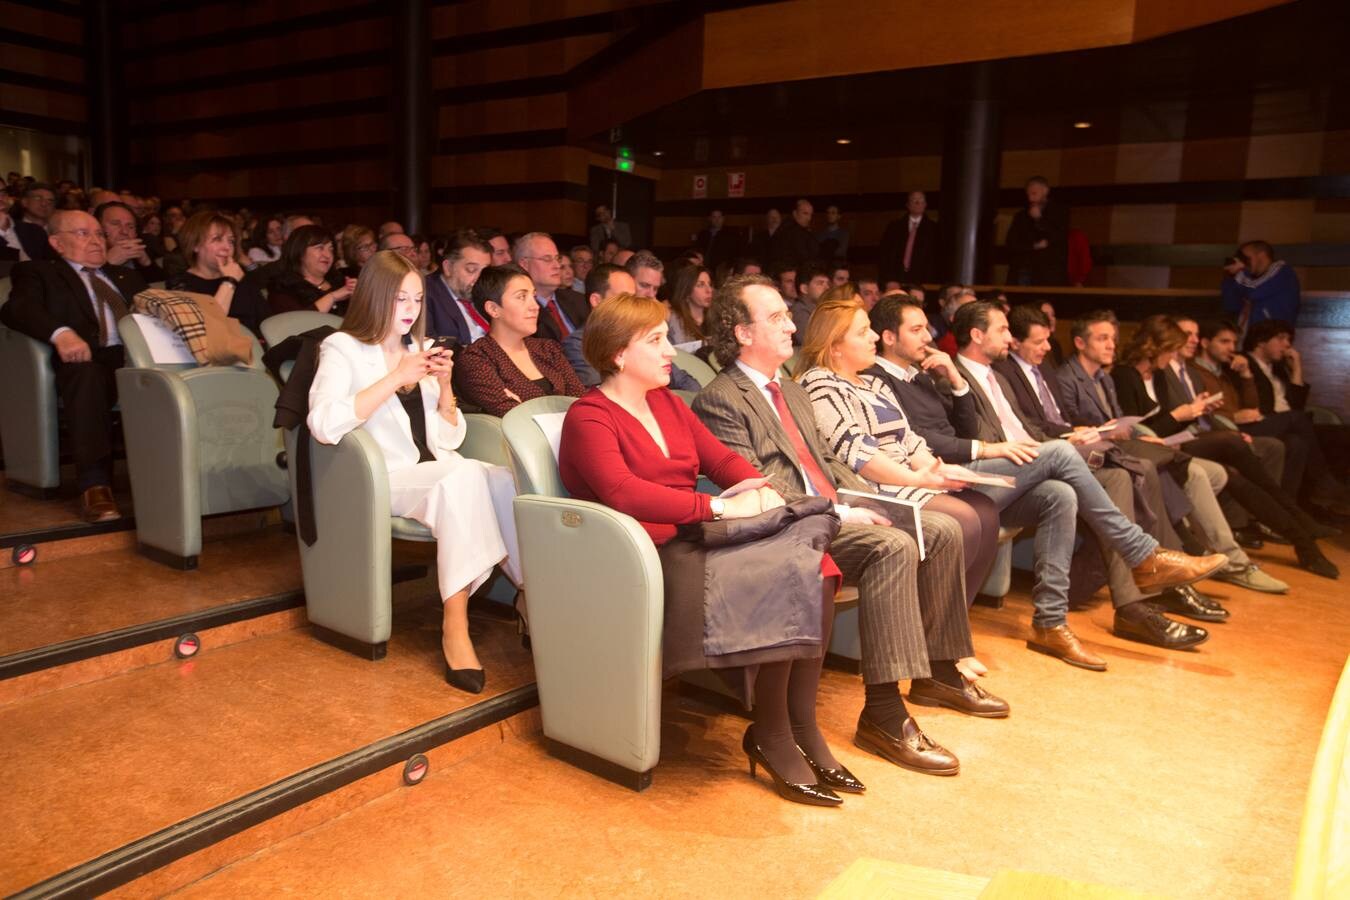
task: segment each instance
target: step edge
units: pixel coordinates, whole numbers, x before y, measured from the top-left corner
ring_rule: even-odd
[[[13,653],[0,657],[0,681],[99,656],[113,653],[188,633],[234,623],[306,605],[302,589],[296,589],[244,600],[222,606],[184,613],[171,617],[125,627]]]
[[[410,757],[538,706],[537,686],[532,682],[336,757],[170,826],[12,894],[11,900],[95,896],[126,884],[150,872]]]

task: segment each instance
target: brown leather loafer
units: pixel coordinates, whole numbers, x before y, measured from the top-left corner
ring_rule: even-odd
[[[81,517],[88,523],[93,524],[119,519],[121,515],[109,486],[95,486],[85,490],[82,495],[81,502]]]
[[[1057,658],[1071,665],[1095,671],[1104,671],[1108,668],[1105,660],[1085,650],[1077,637],[1066,624],[1050,628],[1033,627],[1034,638],[1027,641],[1028,648]]]
[[[925,735],[911,716],[902,723],[900,736],[891,735],[875,724],[864,714],[859,718],[854,743],[860,748],[876,754],[901,767],[925,774],[944,776],[958,775],[960,765],[954,754],[934,742]]]
[[[1190,556],[1177,551],[1159,548],[1150,557],[1133,569],[1133,577],[1137,587],[1144,592],[1159,591],[1166,588],[1189,584],[1212,575],[1227,564],[1227,558],[1221,554],[1211,554],[1204,556]]]
[[[925,706],[943,706],[975,717],[998,718],[1008,717],[1010,710],[1009,704],[1004,700],[993,695],[977,684],[962,677],[963,686],[960,690],[932,678],[912,680],[908,696],[911,702]]]

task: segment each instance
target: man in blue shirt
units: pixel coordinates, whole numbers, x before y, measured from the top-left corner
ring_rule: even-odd
[[[1300,304],[1300,286],[1298,278],[1292,267],[1282,260],[1276,260],[1274,248],[1264,240],[1245,242],[1239,249],[1239,255],[1221,286],[1223,308],[1227,314],[1236,320],[1243,336],[1251,323],[1275,319],[1296,325]]]

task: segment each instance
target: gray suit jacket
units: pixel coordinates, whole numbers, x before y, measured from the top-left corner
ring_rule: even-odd
[[[995,409],[987,393],[987,385],[978,381],[957,355],[954,360],[963,377],[971,387],[971,393],[974,397],[980,425],[976,438],[984,442],[997,443],[1008,440]],[[1027,432],[1034,440],[1043,441],[1050,439],[1036,424],[1028,420],[1020,411],[1012,386],[1005,376],[994,370],[994,376],[1014,414]]]
[[[806,495],[800,460],[777,415],[755,384],[734,363],[722,369],[715,379],[699,391],[692,405],[693,411],[719,440],[742,456],[771,481],[773,488],[790,502]],[[788,408],[816,462],[836,486],[871,492],[871,487],[845,464],[830,453],[818,432],[813,408],[805,389],[795,382],[782,380],[781,387]]]

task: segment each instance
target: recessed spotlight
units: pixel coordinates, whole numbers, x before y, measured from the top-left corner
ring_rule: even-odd
[[[656,150],[651,154],[656,157],[660,157],[664,155],[664,151],[660,150]]]
[[[1093,123],[1089,121],[1077,121],[1073,123],[1073,128],[1081,130],[1091,128]]]
[[[838,138],[835,142],[839,145],[847,145],[852,143],[851,138]]]

